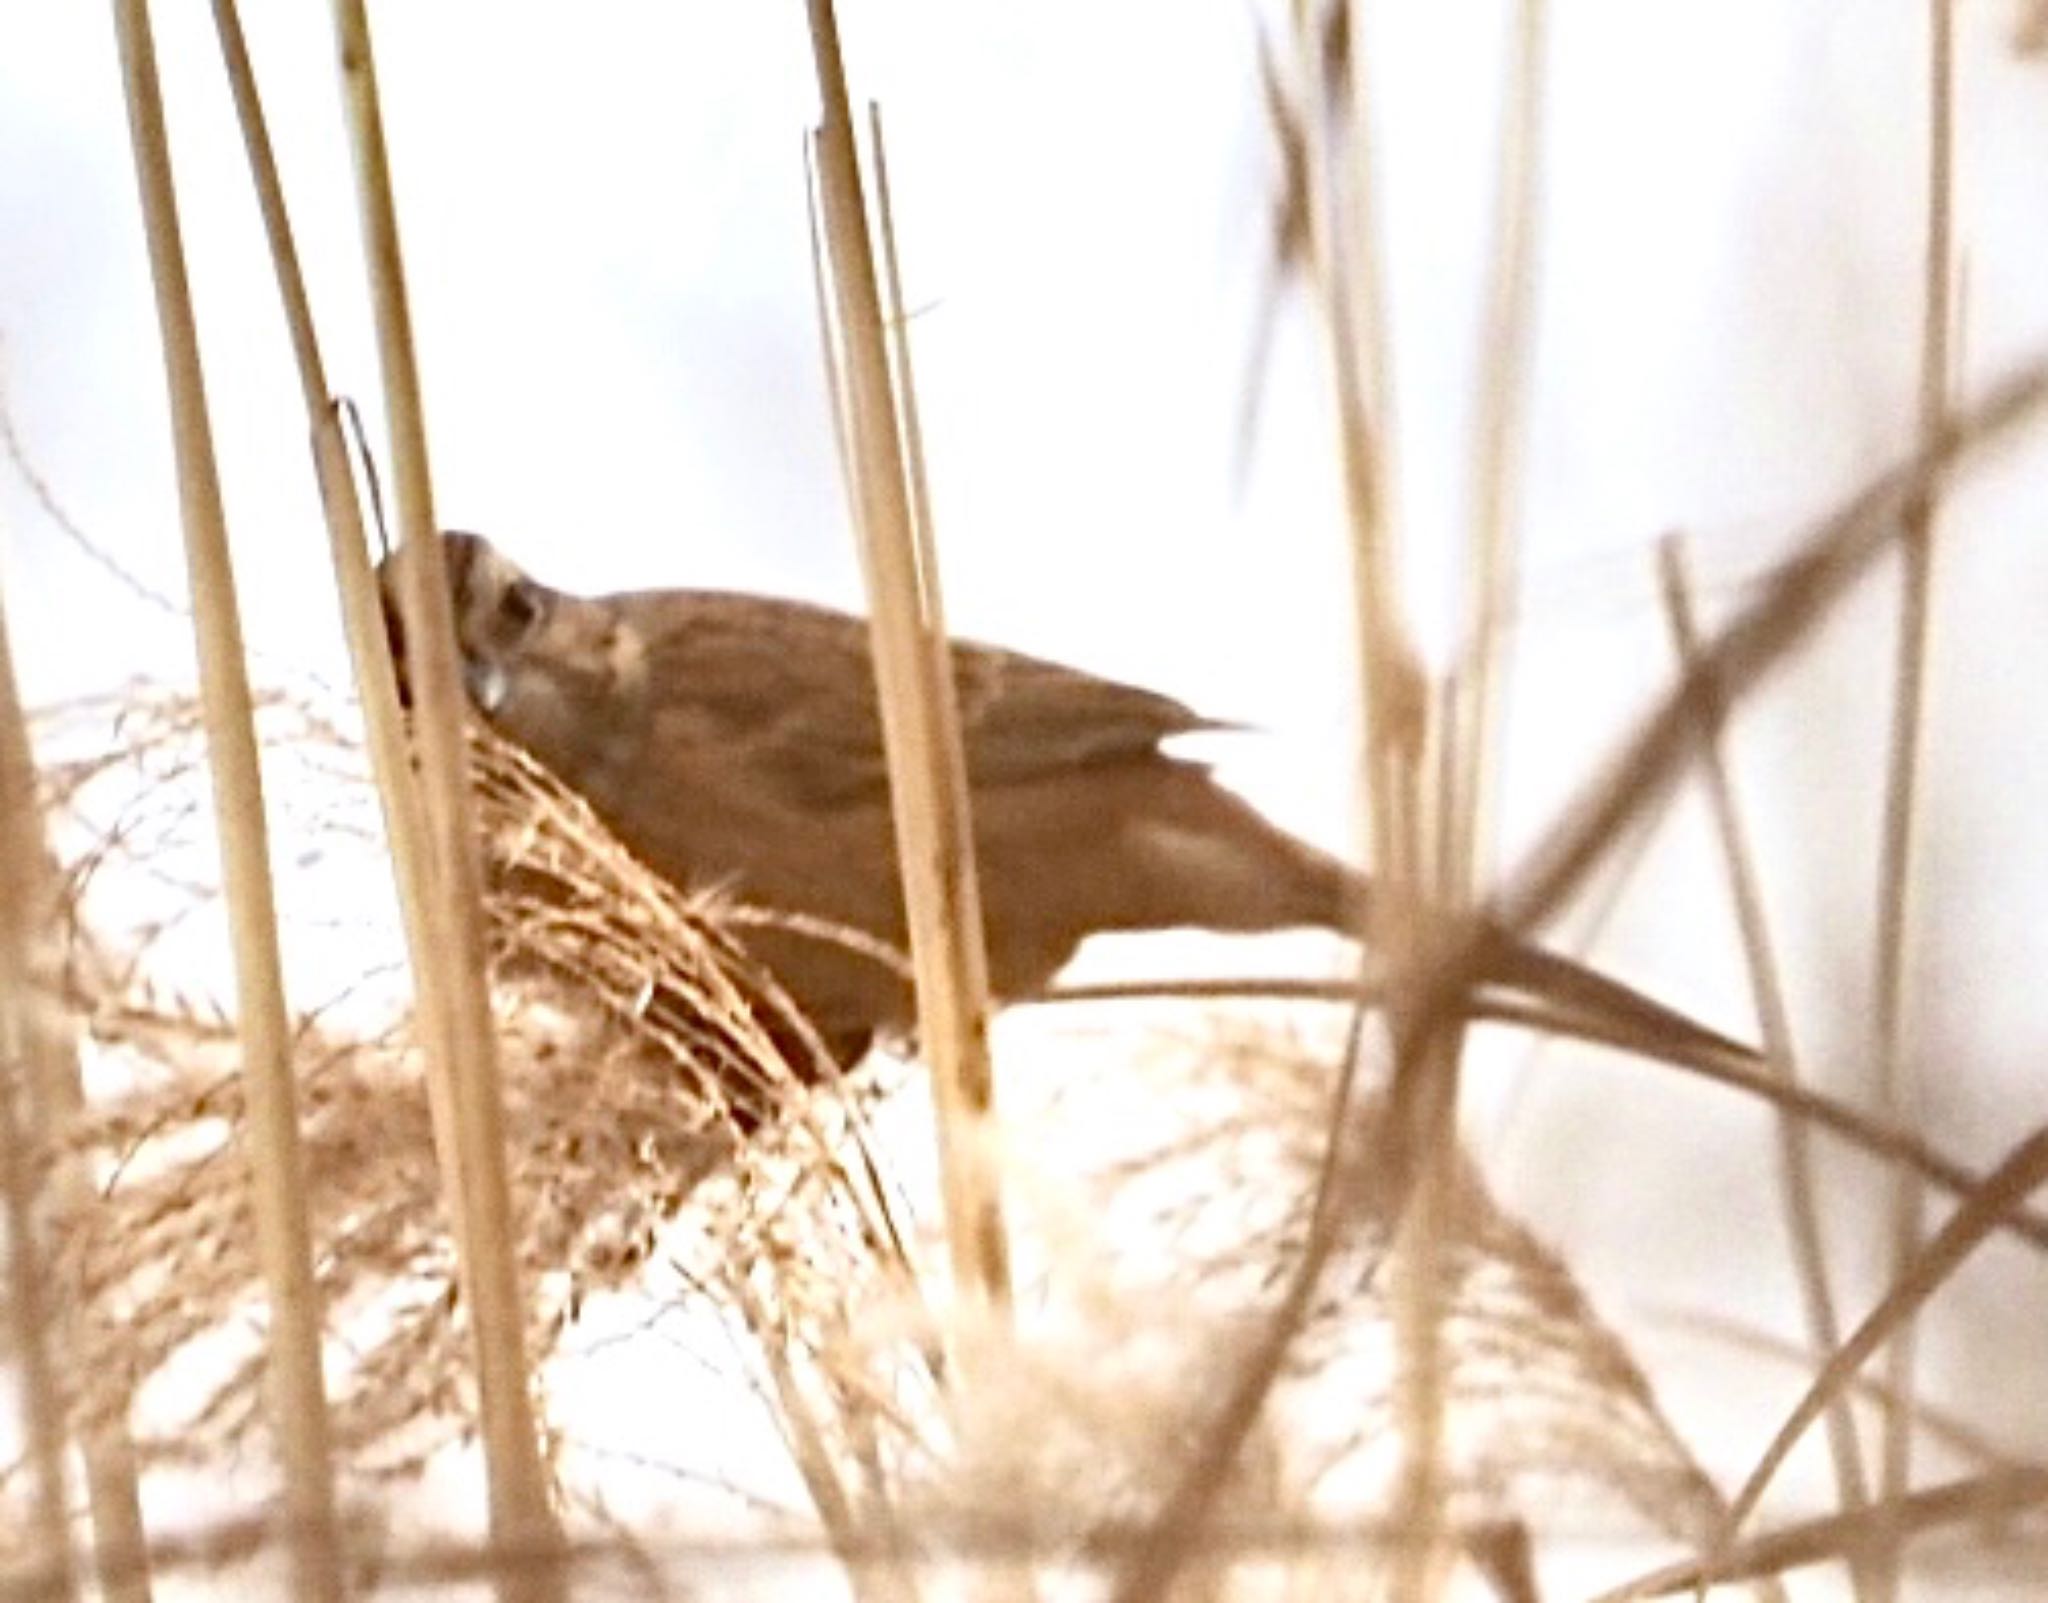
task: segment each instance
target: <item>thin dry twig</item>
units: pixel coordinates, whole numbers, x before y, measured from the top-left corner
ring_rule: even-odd
[[[1701,679],[1698,705],[1702,734],[1702,767],[1750,974],[1764,1045],[1764,1064],[1789,1087],[1798,1087],[1797,1054],[1752,849],[1724,751],[1729,709],[1709,679]],[[1816,1181],[1804,1121],[1788,1114],[1777,1123],[1782,1202],[1810,1337],[1816,1351],[1831,1351],[1840,1340],[1840,1324],[1830,1279]],[[1700,652],[1700,640],[1682,551],[1674,535],[1660,544],[1659,561],[1668,621],[1682,670],[1690,671]],[[1846,1402],[1829,1412],[1828,1424],[1838,1492],[1844,1508],[1855,1509],[1868,1502],[1868,1488],[1853,1409]]]
[[[1874,959],[1877,1032],[1874,1071],[1878,1107],[1894,1124],[1920,1124],[1924,1099],[1911,1038],[1913,938],[1934,600],[1934,546],[1942,481],[1937,474],[1906,507],[1893,679],[1892,713],[1878,865],[1878,903]],[[1953,0],[1930,0],[1928,178],[1923,250],[1919,433],[1923,451],[1935,447],[1949,432],[1952,382],[1951,336],[1955,313],[1954,161],[1955,107],[1954,14]],[[1912,1175],[1893,1176],[1890,1210],[1890,1254],[1894,1276],[1910,1262],[1922,1235],[1923,1193]],[[1892,1505],[1910,1488],[1913,1433],[1909,1406],[1886,1415],[1882,1439],[1880,1497]],[[1887,1351],[1888,1389],[1908,1406],[1914,1392],[1916,1326],[1910,1318],[1899,1326]],[[1880,1567],[1877,1595],[1888,1600],[1899,1592],[1895,1555]]]
[[[1798,1524],[1749,1540],[1718,1555],[1711,1563],[1688,1562],[1661,1569],[1598,1595],[1592,1603],[1632,1603],[1636,1600],[1698,1592],[1710,1585],[1776,1576],[1797,1568],[1868,1553],[1878,1546],[1964,1523],[1980,1526],[2038,1510],[2048,1498],[2048,1469],[2017,1467],[1922,1489],[1892,1500]]]
[[[1984,1239],[2048,1177],[2048,1130],[2038,1130],[2024,1139],[1920,1249],[1881,1302],[1833,1353],[1774,1437],[1731,1504],[1722,1538],[1706,1561],[1712,1566],[1754,1509],[1798,1439],[1835,1397],[1841,1395],[1862,1364],[1938,1291]]]

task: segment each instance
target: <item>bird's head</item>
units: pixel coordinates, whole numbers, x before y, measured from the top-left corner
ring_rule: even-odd
[[[568,595],[535,581],[481,536],[449,532],[425,550],[444,561],[460,672],[468,698],[493,726],[587,794],[602,788],[605,775],[638,759],[651,719],[646,643],[612,600]],[[384,608],[403,695],[407,678],[404,609],[400,594],[411,547],[386,559],[379,573]]]
[[[463,532],[446,532],[428,551],[438,553],[445,565],[458,657],[467,694],[486,715],[498,711],[510,690],[512,667],[543,633],[559,594],[533,580],[481,536]],[[385,620],[403,699],[407,699],[406,636],[401,581],[412,548],[404,548],[383,559],[378,576]]]

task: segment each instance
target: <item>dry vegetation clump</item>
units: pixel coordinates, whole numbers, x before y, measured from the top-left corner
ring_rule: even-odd
[[[1446,1434],[1453,1522],[1476,1526],[1600,1493],[1620,1498],[1658,1530],[1689,1539],[1703,1535],[1722,1511],[1721,1500],[1661,1412],[1650,1384],[1618,1336],[1602,1322],[1564,1262],[1499,1204],[1468,1157],[1452,1156],[1440,1274],[1448,1365]],[[1369,1183],[1325,1284],[1329,1289],[1305,1322],[1279,1402],[1308,1481],[1356,1509],[1390,1467],[1389,1450],[1396,1433],[1387,1390],[1386,1256],[1400,1221],[1396,1187]],[[1238,1088],[1244,1106],[1177,1153],[1192,1208],[1169,1209],[1160,1224],[1184,1241],[1217,1202],[1202,1198],[1195,1181],[1205,1170],[1246,1170],[1233,1151],[1250,1142],[1272,1146],[1273,1177],[1263,1189],[1284,1203],[1264,1227],[1232,1244],[1212,1223],[1207,1233],[1226,1244],[1196,1260],[1227,1289],[1287,1266],[1310,1230],[1308,1199],[1327,1141],[1329,1054],[1263,1031],[1207,1044],[1168,1069],[1189,1083]],[[1365,1174],[1393,1172],[1370,1155],[1394,1151],[1384,1095],[1368,1092],[1353,1113]],[[1328,1382],[1349,1376],[1352,1411],[1328,1407]]]
[[[544,1362],[587,1298],[638,1278],[688,1203],[700,1275],[747,1290],[743,1303],[778,1347],[811,1348],[900,1280],[883,1199],[841,1162],[858,1144],[853,1097],[807,1091],[771,1037],[802,1044],[808,1032],[726,934],[716,902],[683,898],[612,844],[585,806],[523,755],[479,729],[472,744],[487,871],[493,1000],[504,1052],[511,1172],[529,1300],[529,1349]],[[243,1164],[233,1139],[244,1112],[233,1024],[178,961],[219,910],[199,842],[207,839],[198,710],[188,697],[136,686],[107,729],[108,703],[74,708],[53,723],[47,797],[69,866],[67,984],[91,1040],[99,1093],[77,1138],[101,1179],[99,1203],[63,1224],[62,1239],[92,1316],[78,1371],[87,1415],[121,1414],[151,1377],[177,1376],[177,1401],[141,1444],[150,1461],[207,1462],[241,1445],[262,1423],[261,1283]],[[285,918],[298,950],[322,953],[329,999],[296,1020],[295,1044],[317,1273],[328,1308],[337,1443],[357,1472],[414,1471],[472,1415],[470,1360],[418,1051],[395,979],[400,947],[390,912],[374,906],[377,838],[370,784],[346,735],[302,698],[272,697],[264,708],[267,762],[285,815]]]
[[[1257,1011],[1237,1011],[1194,1029],[1144,1022],[1074,1043],[1047,1107],[1010,1123],[1012,1201],[1033,1246],[1009,1383],[989,1388],[941,1497],[961,1528],[1041,1550],[1112,1551],[1156,1516],[1232,1376],[1279,1305],[1309,1233],[1317,1171],[1328,1143],[1333,1044]],[[1495,1200],[1470,1162],[1456,1160],[1442,1259],[1446,1385],[1445,1522],[1472,1549],[1500,1530],[1536,1530],[1551,1538],[1647,1527],[1690,1546],[1714,1531],[1726,1506],[1670,1424],[1626,1345],[1600,1318],[1564,1263]],[[1361,1196],[1232,1483],[1203,1529],[1211,1563],[1233,1564],[1265,1553],[1360,1555],[1388,1536],[1398,1469],[1394,1342],[1387,1276],[1399,1191],[1389,1180]],[[1363,1172],[1391,1174],[1385,1097],[1361,1097],[1354,1130]]]

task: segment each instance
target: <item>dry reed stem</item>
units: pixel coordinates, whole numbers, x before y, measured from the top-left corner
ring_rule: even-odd
[[[470,815],[460,690],[446,577],[441,561],[424,416],[371,37],[363,0],[335,0],[336,41],[349,121],[391,440],[398,523],[408,560],[400,581],[429,845],[418,854],[429,887],[427,944],[413,946],[414,971],[429,1022],[429,1076],[444,1088],[436,1094],[449,1202],[455,1220],[464,1287],[472,1313],[493,1538],[514,1547],[543,1549],[558,1538],[531,1405],[516,1247],[511,1235],[501,1087],[483,975],[484,950],[474,829]],[[546,1565],[507,1594],[544,1599],[562,1595],[563,1576]]]
[[[1421,669],[1404,621],[1392,508],[1391,423],[1394,403],[1388,379],[1372,157],[1366,120],[1356,103],[1360,82],[1350,6],[1339,2],[1317,18],[1297,7],[1290,74],[1262,33],[1258,57],[1265,114],[1282,163],[1270,222],[1270,259],[1275,283],[1264,312],[1269,320],[1280,283],[1298,273],[1313,286],[1321,319],[1339,434],[1340,467],[1352,544],[1353,601],[1359,648],[1361,739],[1360,793],[1369,810],[1361,832],[1389,905],[1374,935],[1397,945],[1403,888],[1417,884],[1416,811],[1426,699]]]
[[[2048,1178],[2048,1128],[2028,1135],[1921,1247],[1872,1312],[1829,1357],[1732,1500],[1727,1525],[1707,1562],[1711,1566],[1732,1540],[1807,1427],[1843,1392],[1861,1365],[1922,1307],[2001,1221]]]
[[[1478,502],[1468,552],[1463,640],[1445,700],[1450,782],[1444,806],[1444,855],[1436,892],[1441,906],[1468,906],[1488,877],[1489,777],[1497,746],[1502,684],[1502,657],[1516,574],[1515,507],[1524,441],[1534,330],[1536,223],[1542,201],[1546,0],[1518,0],[1497,160],[1490,281],[1481,330],[1472,482]]]
[[[424,823],[417,817],[421,803],[402,723],[381,600],[368,559],[365,522],[328,378],[265,114],[235,0],[214,0],[216,30],[264,226],[301,387],[346,635],[399,882],[401,903],[415,928],[425,929]]]
[[[1875,978],[1877,1025],[1875,1064],[1877,1105],[1894,1123],[1920,1123],[1925,1098],[1911,1038],[1910,994],[1921,784],[1933,617],[1934,543],[1942,485],[1939,475],[1906,508],[1887,775],[1880,847]],[[1955,105],[1954,20],[1952,0],[1929,0],[1928,167],[1923,264],[1919,436],[1924,450],[1945,437],[1950,421],[1955,246],[1953,217]],[[1884,1416],[1879,1494],[1887,1506],[1894,1505],[1910,1487],[1913,1431],[1910,1403],[1915,1387],[1916,1325],[1910,1318],[1898,1327],[1887,1351],[1888,1388],[1903,1407]],[[1921,1242],[1924,1196],[1912,1176],[1893,1176],[1889,1224],[1892,1274],[1901,1274]],[[1898,1555],[1880,1553],[1873,1595],[1885,1603],[1898,1595]]]
[[[330,392],[295,237],[256,78],[236,0],[212,0],[215,31],[249,167],[251,183],[265,231],[266,243],[279,281],[281,305],[309,419],[318,416],[327,408]]]
[[[1803,1343],[1728,1317],[1689,1311],[1675,1315],[1671,1321],[1683,1329],[1803,1375],[1811,1373],[1812,1351]],[[2023,1467],[2023,1461],[1993,1442],[1983,1430],[1951,1412],[1933,1407],[1923,1396],[1911,1403],[1920,1438],[1979,1470],[2006,1470]],[[1849,1383],[1852,1394],[1880,1408],[1900,1407],[1902,1402],[1886,1393],[1882,1379],[1860,1374]]]
[[[1792,1569],[1839,1560],[1852,1562],[1916,1535],[1967,1524],[1978,1527],[2037,1511],[2048,1498],[2048,1468],[2015,1468],[1933,1486],[1851,1512],[1832,1515],[1787,1527],[1729,1548],[1710,1564],[1692,1562],[1660,1570],[1598,1595],[1591,1603],[1632,1603],[1636,1600],[1699,1592],[1710,1585],[1777,1576]]]
[[[428,840],[421,792],[399,706],[382,600],[368,561],[365,521],[336,404],[333,400],[261,98],[234,0],[214,0],[216,32],[272,260],[301,388],[346,634],[402,906],[415,951],[432,947],[432,908],[426,857]],[[438,1128],[450,1131],[454,1121],[436,1082]]]
[[[821,171],[820,132],[814,128],[806,130],[804,144],[806,215],[816,323],[823,374],[829,400],[840,486],[849,507],[858,506],[858,491],[854,477],[854,449],[849,433],[852,402],[840,353],[844,346],[828,258],[829,248],[825,233]]]
[[[1711,679],[1701,678],[1697,708],[1701,723],[1703,776],[1733,900],[1763,1040],[1765,1065],[1788,1086],[1798,1086],[1797,1051],[1768,923],[1754,855],[1725,754],[1729,708]],[[1828,1270],[1825,1239],[1805,1122],[1788,1114],[1777,1121],[1781,1192],[1788,1234],[1811,1343],[1817,1352],[1832,1351],[1840,1341],[1840,1324]],[[1691,671],[1700,654],[1700,640],[1683,553],[1676,537],[1667,537],[1659,546],[1659,564],[1667,618],[1682,673]],[[1847,1510],[1867,1504],[1869,1493],[1853,1409],[1846,1400],[1829,1411],[1828,1422],[1838,1497]]]
[[[2021,16],[2015,25],[2012,36],[2012,49],[2020,56],[2038,56],[2048,51],[2048,0],[2031,0],[2023,8]]]
[[[115,19],[170,399],[172,430],[228,908],[243,1069],[251,1109],[245,1132],[256,1231],[270,1308],[268,1364],[274,1427],[282,1459],[295,1584],[306,1598],[338,1599],[346,1594],[336,1541],[330,1434],[320,1357],[321,1304],[314,1282],[263,794],[238,611],[146,0],[116,0]]]
[[[1438,876],[1448,820],[1428,784],[1453,737],[1431,713],[1422,666],[1409,632],[1388,445],[1393,405],[1379,271],[1380,244],[1368,94],[1371,81],[1363,15],[1347,0],[1338,0],[1321,16],[1297,10],[1294,29],[1308,107],[1299,126],[1305,159],[1294,170],[1305,191],[1291,208],[1303,219],[1333,380],[1353,576],[1355,638],[1360,669],[1360,797],[1377,889],[1374,929],[1361,930],[1397,967],[1389,1017],[1408,1090],[1397,1111],[1416,1121],[1414,1205],[1394,1265],[1403,1406],[1398,1428],[1406,1463],[1403,1520],[1410,1528],[1392,1590],[1404,1598],[1431,1596],[1443,1576],[1443,1546],[1431,1539],[1441,1500],[1436,1482],[1443,1386],[1437,1258],[1461,1051],[1457,1029],[1420,1036],[1404,1026],[1410,991],[1399,970],[1418,955],[1416,913]],[[1319,1184],[1315,1236],[1325,1242],[1336,1227],[1332,1209],[1345,1186],[1352,1086],[1363,1036],[1355,1025],[1332,1109],[1330,1144]],[[1297,1295],[1233,1397],[1236,1431],[1246,1427],[1290,1338],[1289,1330],[1314,1294],[1320,1251],[1304,1254]],[[1218,1431],[1204,1476],[1220,1474],[1231,1451]],[[1123,1591],[1134,1596],[1141,1579],[1135,1571],[1124,1578]]]
[[[922,598],[928,634],[936,644],[931,671],[939,682],[950,687],[950,631],[945,618],[943,592],[938,583],[939,562],[917,390],[909,314],[905,304],[886,149],[880,105],[870,101],[868,123],[869,145],[874,168],[875,216],[881,251],[878,285],[893,392],[897,401],[903,453],[904,477],[916,568],[924,585]]]
[[[938,1128],[947,1228],[958,1292],[996,1309],[1008,1303],[1010,1274],[997,1177],[988,1157],[994,1101],[987,1040],[989,1001],[963,752],[946,652],[938,573],[929,561],[929,528],[920,541],[916,504],[905,478],[922,472],[910,464],[902,431],[903,401],[892,379],[880,289],[870,240],[836,20],[831,0],[809,0],[808,15],[824,115],[815,139],[827,256],[837,307],[843,381],[833,389],[849,403],[842,433],[851,444],[855,521],[870,606],[874,659],[912,951],[922,1045],[937,1088]]]
[[[68,1385],[51,1343],[65,1310],[46,1266],[41,1147],[50,1133],[39,1114],[34,1085],[54,1079],[57,1047],[46,975],[38,972],[39,949],[46,956],[50,936],[51,886],[24,717],[20,705],[4,608],[0,604],[0,1207],[4,1205],[10,1349],[17,1365],[22,1431],[33,1479],[29,1580],[61,1601],[76,1597],[78,1584],[65,1473],[69,1436],[64,1417]]]

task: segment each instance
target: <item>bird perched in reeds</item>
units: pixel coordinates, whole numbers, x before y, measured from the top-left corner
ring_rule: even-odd
[[[907,1031],[915,1016],[905,970],[818,927],[838,926],[900,951],[907,939],[867,621],[796,600],[717,591],[651,590],[582,598],[538,583],[480,536],[450,532],[442,538],[464,684],[481,715],[585,798],[618,838],[649,867],[684,889],[724,886],[741,902],[796,918],[748,930],[745,942],[811,1020],[842,1065],[859,1060],[875,1037]],[[1371,927],[1372,885],[1360,872],[1274,826],[1197,764],[1162,749],[1171,738],[1223,727],[1169,697],[990,645],[951,643],[973,818],[991,991],[998,1003],[1042,994],[1088,935],[1185,927],[1237,933],[1311,926],[1354,934]],[[1482,979],[1569,1009],[1623,1040],[1661,1033],[1685,1045],[1731,1047],[1723,1038],[1587,967],[1504,935],[1488,940]],[[382,570],[387,612],[401,659],[404,645],[391,558]]]

